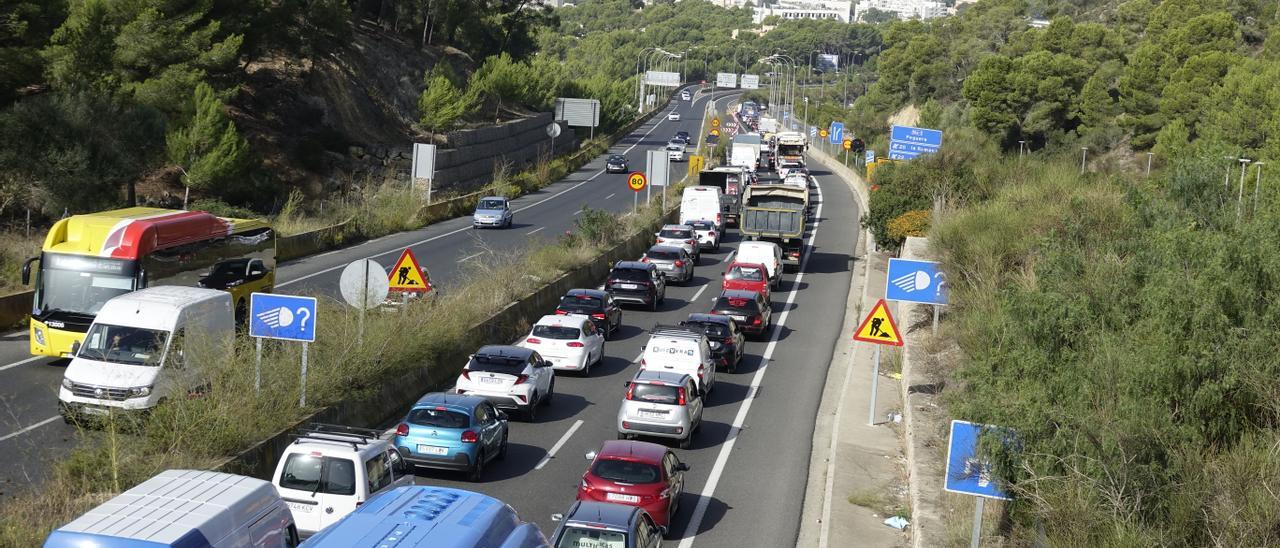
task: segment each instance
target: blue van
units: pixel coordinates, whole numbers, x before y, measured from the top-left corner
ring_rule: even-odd
[[[169,469],[111,499],[51,533],[43,548],[291,548],[298,545],[298,534],[290,511],[270,483],[259,479],[217,472]]]
[[[356,510],[303,543],[305,548],[373,548],[385,546],[405,548],[549,548],[548,542],[536,525],[522,522],[511,507],[492,497],[464,490],[429,486],[404,486],[385,491],[372,497]]]

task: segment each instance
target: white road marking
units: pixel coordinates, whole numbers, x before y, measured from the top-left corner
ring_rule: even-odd
[[[548,454],[535,466],[535,470],[540,470],[550,461],[569,439],[579,428],[585,422],[582,420],[576,420],[572,426],[567,431],[548,452]]]
[[[616,195],[616,193],[611,193],[610,195],[606,196],[606,200],[610,199]]]
[[[54,416],[21,429],[15,432],[6,435],[0,438],[0,442],[4,441],[53,422],[60,419],[60,416]]]
[[[536,229],[526,233],[526,235],[531,235],[543,230],[547,227],[543,226],[545,227],[540,227]]]
[[[710,284],[709,282],[701,287],[699,289],[692,298],[690,302],[696,301],[701,294],[705,291]]]
[[[2,371],[22,365],[28,363],[39,360],[46,356],[34,356],[29,358],[12,363],[4,366],[0,366],[0,371]]]
[[[458,261],[460,262],[464,262],[468,260],[472,259],[484,254],[484,252],[483,251],[468,256],[463,258]]]
[[[734,420],[718,455],[702,492],[698,494],[699,500],[685,529],[679,548],[691,548],[695,540],[708,506],[726,466],[740,432],[768,368],[772,356],[776,348],[781,329],[789,316],[790,308],[798,294],[797,289],[803,277],[811,253],[806,252],[795,279],[791,284],[787,300],[780,318],[775,324],[768,344],[761,358],[761,364],[753,378],[749,389]],[[816,222],[805,246],[811,250],[818,228],[818,223]],[[819,187],[818,193],[819,201],[814,218],[821,219],[821,192]]]

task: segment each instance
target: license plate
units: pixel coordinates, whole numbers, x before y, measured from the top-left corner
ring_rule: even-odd
[[[622,284],[618,284],[619,288],[623,289],[632,290],[639,289],[639,285],[635,284],[628,284],[624,283]]]
[[[664,412],[648,410],[643,410],[638,410],[639,416],[645,418],[665,418],[667,414]]]
[[[740,323],[742,323],[746,322],[747,318],[745,316],[735,315],[730,316],[735,320]]]
[[[481,377],[480,382],[484,384],[499,384],[503,381],[501,379],[494,377]]]
[[[303,503],[288,502],[287,504],[292,512],[308,513],[312,512],[314,505],[303,504]]]
[[[446,455],[448,452],[448,448],[442,447],[418,444],[417,447],[417,451],[419,454],[436,455]]]
[[[635,503],[639,501],[639,497],[634,495],[629,495],[613,493],[608,493],[606,497],[609,501],[623,502],[628,503]]]
[[[103,416],[108,414],[108,411],[104,408],[89,406],[84,406],[80,408],[81,412],[86,414]]]

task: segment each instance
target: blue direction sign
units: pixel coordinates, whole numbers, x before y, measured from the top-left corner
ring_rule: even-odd
[[[945,275],[938,262],[891,258],[888,267],[885,298],[891,300],[924,304],[943,305],[948,304]]]
[[[819,136],[818,135],[818,128],[814,126],[809,126],[808,131],[809,135],[811,138]]]
[[[953,420],[951,424],[944,489],[950,492],[1004,500],[1013,499],[1002,487],[999,481],[992,476],[990,463],[978,457],[977,448],[979,437],[984,431],[993,431],[1006,436],[1006,441],[1012,442],[1012,433],[1007,429],[957,420]]]
[[[835,122],[833,121],[829,128],[829,143],[839,145],[843,143],[844,137],[844,124],[841,122]]]
[[[306,342],[314,342],[316,330],[317,299],[310,297],[306,297],[265,293],[252,293],[250,301],[250,335],[254,337]]]
[[[943,133],[938,130],[894,125],[891,130],[889,154],[890,159],[901,160],[909,160],[923,154],[929,154],[936,153],[941,146]]]
[[[875,152],[872,150],[865,150],[865,163],[869,164],[875,162]]]

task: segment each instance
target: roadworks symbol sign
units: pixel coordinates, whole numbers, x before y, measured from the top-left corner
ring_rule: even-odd
[[[410,249],[406,248],[394,266],[389,272],[389,290],[404,292],[430,292],[433,288]]]
[[[903,346],[903,340],[901,334],[888,310],[885,299],[880,299],[854,333],[853,340],[895,346]]]

